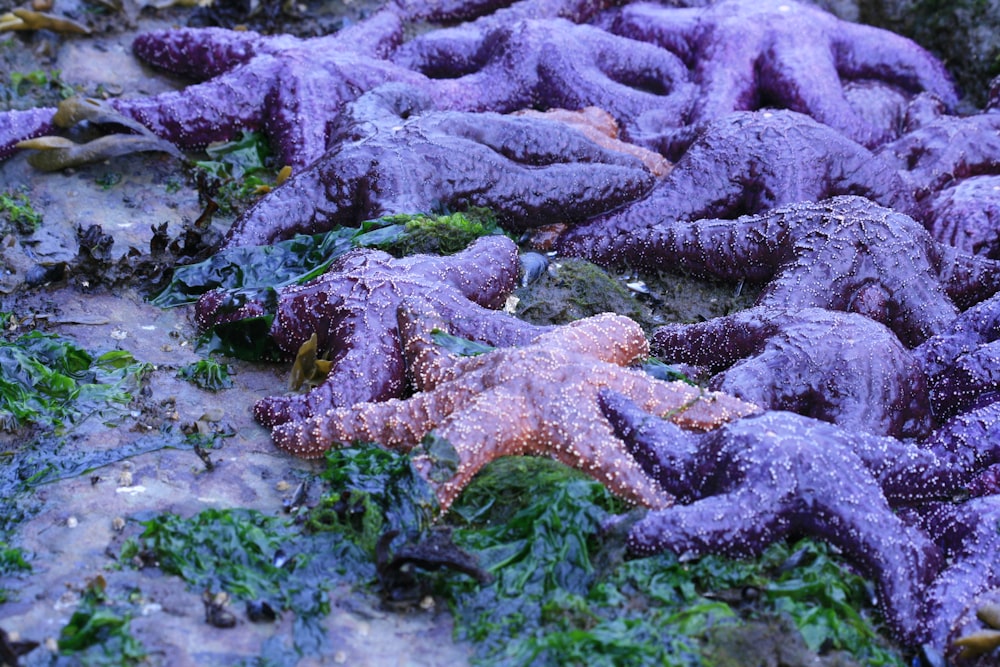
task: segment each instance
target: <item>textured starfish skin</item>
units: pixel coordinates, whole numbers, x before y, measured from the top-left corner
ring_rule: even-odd
[[[986,602],[997,600],[997,590],[1000,586],[1000,565],[996,559],[1000,549],[1000,532],[996,529],[1000,521],[1000,494],[971,499],[961,504],[940,503],[925,509],[919,523],[942,547],[949,564],[940,574],[926,593],[925,619],[929,644],[944,648],[951,664],[967,666],[978,665],[985,667],[996,664],[996,652],[983,656],[979,661],[958,659],[959,650],[953,643],[958,637],[983,627],[975,618],[975,610]]]
[[[706,434],[685,433],[670,423],[647,414],[623,397],[609,392],[601,395],[602,407],[619,436],[647,472],[678,498],[678,505],[650,513],[631,528],[628,545],[638,555],[670,550],[686,558],[716,553],[742,557],[758,554],[767,544],[792,534],[808,534],[825,540],[842,549],[877,583],[881,607],[901,640],[913,646],[923,642],[931,632],[922,624],[924,592],[944,565],[939,550],[924,532],[903,522],[892,506],[948,496],[973,475],[967,452],[955,452],[939,444],[926,447],[888,437],[848,431],[834,425],[786,412],[770,412],[737,420]],[[980,460],[996,461],[997,445],[982,440]],[[982,576],[971,575],[970,583],[990,577],[989,569]]]
[[[673,9],[650,3],[629,3],[607,20],[610,31],[632,38],[659,44],[679,55],[692,71],[692,79],[699,88],[696,104],[684,124],[696,127],[736,110],[751,110],[767,106],[777,106],[805,113],[869,147],[895,137],[894,127],[873,123],[886,115],[880,103],[873,119],[864,108],[871,105],[871,83],[885,89],[881,96],[913,95],[928,90],[952,107],[958,99],[942,64],[916,44],[898,35],[868,26],[843,21],[824,11],[788,0],[724,0],[703,8]],[[862,94],[862,104],[851,104],[855,82],[870,88]],[[660,148],[669,158],[677,148],[668,144]]]
[[[21,141],[53,133],[52,115],[56,112],[53,108],[42,107],[25,110],[12,110],[0,112],[0,160],[8,158],[17,151],[16,144]]]
[[[708,386],[771,410],[786,410],[834,423],[848,429],[899,437],[921,437],[928,433],[932,424],[927,385],[920,362],[886,327],[860,315],[813,308],[794,311],[757,307],[700,323],[667,325],[652,332],[651,351],[667,362],[706,366],[714,374]]]
[[[991,111],[963,117],[941,114],[939,109],[934,109],[915,122],[916,126],[896,140],[881,147],[876,152],[879,157],[901,173],[919,200],[972,176],[1000,173],[1000,111]]]
[[[286,287],[279,294],[277,311],[269,336],[291,358],[315,332],[318,350],[333,362],[327,380],[306,394],[265,397],[254,406],[254,414],[260,422],[268,426],[324,414],[329,408],[399,396],[405,387],[405,364],[398,341],[396,309],[405,298],[426,297],[448,320],[448,331],[494,345],[508,345],[526,342],[544,330],[498,311],[515,287],[519,266],[516,245],[504,236],[483,237],[459,254],[446,257],[417,255],[398,260],[381,251],[356,250],[338,259],[327,273],[303,285]],[[225,312],[219,293],[210,292],[200,299],[195,310],[199,326],[204,329],[221,322],[263,314],[263,305],[251,302],[235,312]]]
[[[300,233],[315,233],[337,225],[355,225],[362,220],[398,213],[426,212],[443,206],[454,209],[483,205],[497,211],[501,223],[514,230],[537,224],[576,221],[612,208],[647,191],[655,179],[635,157],[599,146],[579,131],[558,121],[484,113],[430,111],[432,100],[414,88],[388,85],[363,97],[346,110],[339,146],[270,194],[234,223],[225,240],[226,246],[259,245]]]
[[[979,405],[991,402],[1000,397],[1000,296],[994,296],[959,314],[943,331],[927,340],[914,351],[924,366],[928,381],[934,414],[942,420],[967,411]]]
[[[597,392],[604,386],[625,393],[653,412],[671,414],[674,421],[691,428],[711,428],[728,419],[756,411],[756,407],[720,394],[706,393],[682,382],[666,383],[625,367],[649,354],[646,339],[638,325],[627,318],[611,314],[589,317],[542,334],[525,346],[499,349],[479,356],[458,359],[436,352],[426,333],[441,321],[420,301],[407,303],[400,310],[400,327],[414,385],[421,390],[411,398],[356,404],[276,427],[272,434],[279,448],[300,456],[315,457],[343,443],[374,442],[406,453],[430,433],[448,442],[456,450],[459,462],[454,474],[443,483],[433,481],[426,456],[416,456],[413,463],[431,479],[444,510],[481,467],[495,458],[512,455],[547,455],[593,476],[622,497],[647,506],[664,507],[671,499],[649,480],[612,433],[597,404]]]
[[[624,138],[634,142],[636,125],[676,124],[686,114],[694,91],[683,63],[673,53],[657,46],[617,36],[590,25],[577,25],[562,18],[473,24],[432,32],[404,44],[392,55],[393,61],[434,79],[435,90],[447,100],[447,107],[505,112],[523,108],[579,108],[592,105],[609,111],[622,128]]]
[[[934,238],[968,252],[1000,259],[1000,112],[994,110],[963,117],[944,115],[935,107],[921,118],[913,121],[915,127],[895,141],[885,145],[877,151],[878,158],[898,171],[915,197],[918,205],[913,215],[922,221]]]
[[[426,78],[386,61],[385,56],[402,41],[402,11],[390,4],[367,19],[331,35],[303,40],[287,35],[270,36],[215,28],[193,28],[151,32],[136,37],[132,51],[144,61],[170,72],[203,80],[179,91],[149,97],[114,100],[117,110],[139,121],[161,137],[169,140],[186,149],[198,149],[210,142],[233,139],[241,129],[264,129],[282,162],[300,168],[325,153],[330,127],[343,105],[368,90],[389,81],[420,83]]]
[[[833,129],[799,113],[784,110],[731,113],[711,123],[678,161],[669,175],[657,183],[648,195],[621,208],[577,226],[566,233],[563,242],[566,246],[580,246],[595,238],[615,238],[646,226],[673,220],[695,220],[703,218],[731,218],[763,212],[781,205],[804,201],[816,201],[839,195],[857,195],[905,213],[916,207],[906,184],[893,166],[877,158],[867,149]]]
[[[765,213],[731,220],[708,219],[691,222],[667,222],[633,230],[619,236],[587,239],[577,236],[559,237],[558,250],[603,264],[624,263],[639,267],[667,267],[729,281],[767,282],[758,304],[790,309],[814,307],[860,313],[888,326],[905,344],[912,347],[946,328],[958,313],[955,304],[966,307],[1000,290],[1000,263],[964,253],[934,241],[923,227],[907,216],[860,197],[842,196],[818,202],[805,202],[777,208]]]

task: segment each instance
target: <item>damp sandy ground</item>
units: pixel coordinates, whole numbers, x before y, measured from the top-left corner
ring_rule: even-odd
[[[235,387],[212,394],[175,377],[177,368],[199,359],[189,307],[165,311],[149,305],[134,291],[88,290],[71,276],[55,284],[7,295],[31,268],[69,261],[77,252],[76,227],[98,224],[115,238],[114,253],[148,247],[152,226],[167,222],[170,235],[175,237],[183,221],[196,219],[202,211],[196,194],[174,157],[149,154],[81,168],[70,173],[42,174],[32,169],[22,154],[0,164],[0,191],[23,187],[44,221],[42,229],[19,243],[6,239],[0,295],[15,304],[25,332],[36,324],[93,352],[122,349],[155,366],[141,407],[112,429],[91,418],[71,432],[72,448],[111,448],[144,436],[165,424],[189,424],[206,416],[236,433],[211,455],[215,467],[211,472],[193,451],[162,449],[39,488],[40,512],[22,524],[15,543],[31,553],[32,573],[26,578],[6,578],[0,585],[16,591],[15,599],[0,606],[0,627],[13,637],[43,643],[25,662],[37,665],[73,612],[86,581],[103,575],[110,593],[133,589],[141,591],[140,612],[131,622],[132,633],[145,644],[151,665],[227,665],[258,655],[262,643],[273,635],[290,636],[292,619],[289,613],[275,623],[250,623],[240,609],[233,609],[240,621],[233,630],[207,625],[200,593],[156,569],[112,568],[123,535],[136,533],[135,517],[169,511],[188,516],[206,508],[244,507],[279,515],[307,464],[276,452],[267,431],[253,421],[249,410],[257,398],[284,390],[286,367],[230,362]],[[433,609],[403,614],[380,611],[377,600],[344,587],[333,594],[327,624],[334,652],[306,659],[302,664],[388,665],[461,665],[468,662],[468,648],[453,643],[448,613]],[[57,65],[65,82],[88,87],[100,82],[111,89],[148,94],[168,89],[176,84],[140,66],[127,50],[134,32],[107,37],[59,39]],[[140,21],[140,27],[159,27],[169,20]],[[0,450],[18,446],[0,437]]]

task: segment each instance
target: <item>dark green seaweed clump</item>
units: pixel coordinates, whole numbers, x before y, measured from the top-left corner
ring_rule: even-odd
[[[141,642],[130,633],[130,606],[125,602],[110,599],[106,593],[104,579],[99,576],[88,583],[73,614],[61,631],[57,643],[60,657],[72,659],[67,664],[78,664],[109,667],[141,664],[147,654]]]
[[[178,370],[177,376],[192,383],[201,388],[213,392],[232,387],[233,383],[230,373],[229,366],[210,359],[203,359],[187,365]]]
[[[494,583],[483,587],[467,580],[455,580],[443,593],[452,601],[459,635],[476,643],[476,659],[484,664],[610,664],[689,665],[726,664],[720,646],[721,635],[758,631],[762,622],[778,626],[792,624],[802,638],[783,632],[784,641],[770,650],[812,652],[828,654],[845,652],[864,665],[904,665],[903,658],[880,639],[867,583],[848,569],[824,544],[806,540],[793,544],[776,543],[756,560],[740,561],[712,556],[684,564],[671,554],[636,560],[623,560],[621,535],[601,527],[619,506],[603,487],[546,461],[499,460],[468,489],[453,510],[472,521],[454,532],[456,543],[479,556],[483,565],[497,577]],[[769,664],[776,656],[763,656],[753,664]]]
[[[753,660],[765,665],[780,659],[803,663],[817,659],[839,664],[904,665],[903,657],[881,639],[868,585],[823,544],[809,540],[775,544],[757,559],[742,561],[712,556],[686,563],[669,554],[627,561],[622,536],[633,516],[599,484],[547,459],[509,458],[496,461],[479,475],[437,527],[429,522],[438,510],[429,489],[415,473],[407,457],[372,446],[331,451],[327,459],[321,498],[292,521],[245,510],[208,510],[187,520],[170,514],[148,520],[134,550],[152,554],[164,570],[181,576],[194,590],[223,591],[239,600],[265,600],[277,609],[295,611],[297,622],[291,647],[281,654],[278,637],[264,651],[278,664],[293,664],[296,658],[326,646],[317,621],[327,613],[326,590],[346,581],[382,595],[387,604],[405,598],[399,589],[404,585],[444,598],[455,613],[457,635],[475,646],[474,661],[480,664],[541,665],[737,665],[754,650]],[[404,572],[392,569],[400,555],[417,554],[428,542],[448,550],[447,560],[411,556]]]

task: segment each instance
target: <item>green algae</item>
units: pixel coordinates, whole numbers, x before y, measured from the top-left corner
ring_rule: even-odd
[[[9,228],[18,234],[31,234],[39,228],[42,222],[42,216],[34,208],[27,194],[23,189],[0,192],[0,213],[6,221]]]
[[[407,574],[425,582],[453,610],[458,638],[473,644],[476,664],[543,665],[726,665],[725,649],[770,626],[779,627],[793,638],[761,645],[784,654],[796,652],[846,664],[903,666],[903,657],[883,642],[868,584],[824,544],[810,540],[773,544],[758,559],[740,560],[711,556],[683,563],[671,553],[630,561],[624,551],[624,532],[642,511],[630,511],[601,485],[548,459],[514,457],[497,460],[484,470],[438,523],[450,527],[455,546],[474,557],[493,580],[473,577],[462,571],[412,571]],[[381,586],[385,545],[402,535],[412,543],[427,535],[438,512],[429,488],[413,470],[409,457],[371,446],[330,451],[319,479],[324,487],[319,501],[293,518],[271,516],[247,510],[207,510],[187,519],[168,513],[147,520],[133,552],[150,554],[164,571],[180,576],[193,590],[224,591],[239,601],[266,600],[277,609],[297,614],[292,645],[278,662],[284,665],[325,646],[319,622],[329,612],[326,591],[343,581],[373,592]],[[277,642],[264,649],[274,659]]]
[[[74,612],[65,626],[61,629],[57,642],[59,655],[54,664],[76,664],[90,666],[124,666],[141,664],[148,654],[141,642],[132,635],[130,630],[131,610],[132,605],[125,601],[111,599],[106,593],[104,579],[99,577],[88,583]]]
[[[484,208],[474,208],[463,212],[438,215],[417,214],[411,215],[407,214],[390,216],[363,223],[358,234],[353,240],[356,245],[382,250],[396,257],[403,257],[415,254],[451,255],[461,251],[481,236],[503,234],[493,212]]]
[[[564,471],[542,462],[542,475],[514,475],[508,465],[532,467],[534,463],[506,463],[502,460],[474,483],[454,507],[458,516],[477,516],[474,522],[456,531],[456,543],[476,553],[497,579],[491,586],[476,586],[459,580],[444,594],[451,599],[460,636],[476,643],[476,661],[483,664],[708,665],[713,628],[764,618],[790,618],[812,652],[847,651],[863,665],[903,665],[902,657],[885,647],[879,637],[867,585],[823,544],[806,540],[793,544],[775,543],[758,559],[742,561],[710,556],[684,564],[671,554],[624,561],[620,532],[609,531],[604,524],[621,505],[599,484]],[[465,503],[493,495],[478,485],[494,488],[511,480],[521,480],[521,492],[493,504],[504,509],[502,518],[479,515]],[[752,602],[727,594],[751,588],[761,593]]]
[[[230,373],[230,368],[227,364],[223,364],[211,359],[202,359],[180,368],[177,373],[178,377],[194,384],[200,388],[209,391],[215,392],[232,387],[233,383]]]
[[[0,428],[9,432],[27,425],[50,429],[59,429],[93,415],[110,418],[132,399],[132,395],[151,366],[137,361],[129,352],[114,350],[96,356],[65,339],[35,330],[9,342],[0,340]]]

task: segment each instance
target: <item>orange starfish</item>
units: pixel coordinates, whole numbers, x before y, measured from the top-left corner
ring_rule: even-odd
[[[440,463],[425,447],[414,452],[414,466],[434,487],[443,512],[480,469],[494,459],[512,455],[548,456],[588,474],[627,500],[654,508],[668,507],[674,499],[642,471],[604,417],[597,401],[600,388],[614,388],[655,414],[665,415],[681,426],[705,431],[733,418],[760,411],[756,406],[720,393],[707,392],[683,382],[663,382],[626,366],[648,356],[648,344],[640,327],[629,318],[609,313],[588,318],[544,333],[523,347],[497,349],[475,357],[457,357],[443,352],[431,339],[432,330],[445,327],[425,301],[407,301],[399,308],[399,323],[412,383],[418,391],[412,398],[362,403],[278,426],[272,431],[278,447],[300,456],[318,457],[331,447],[354,442],[373,442],[408,453],[430,436],[436,442],[446,441],[454,450],[455,466],[442,477]]]

